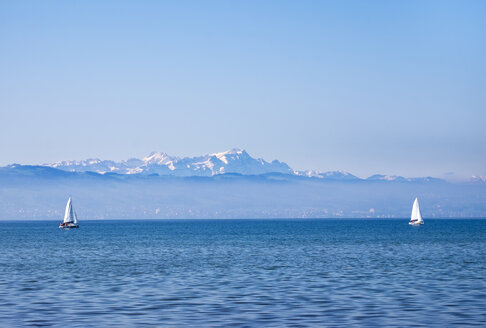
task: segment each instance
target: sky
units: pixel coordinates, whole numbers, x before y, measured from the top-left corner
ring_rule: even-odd
[[[145,156],[155,150],[178,156],[193,156],[237,147],[245,149],[253,156],[284,161],[294,169],[343,170],[364,177],[377,173],[410,176],[463,177],[486,174],[486,1],[143,1],[0,1],[0,166],[13,163],[38,164],[61,160],[95,158],[119,160]]]

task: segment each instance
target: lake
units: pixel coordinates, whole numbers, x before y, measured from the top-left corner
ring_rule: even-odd
[[[409,227],[407,219],[399,220],[362,219],[316,220],[289,219],[285,220],[172,220],[80,221],[80,228],[68,231],[57,228],[59,221],[0,221],[0,326],[105,327],[197,326],[202,327],[283,327],[341,327],[350,325],[400,327],[409,326],[486,326],[486,220],[425,219],[425,226]]]

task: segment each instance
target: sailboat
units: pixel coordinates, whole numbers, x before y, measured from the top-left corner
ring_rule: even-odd
[[[75,228],[79,228],[79,226],[77,222],[77,215],[72,206],[72,200],[71,196],[68,200],[65,211],[63,222],[60,223],[59,228],[68,229]]]
[[[414,202],[411,215],[411,219],[409,223],[411,225],[423,225],[424,223],[423,219],[422,218],[419,206],[418,200],[416,197]]]

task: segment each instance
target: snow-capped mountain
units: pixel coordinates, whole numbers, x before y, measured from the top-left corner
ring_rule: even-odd
[[[486,183],[486,176],[475,176],[475,175],[470,178],[471,183],[472,182],[481,183]]]
[[[391,181],[407,181],[407,179],[401,176],[392,175],[388,175],[376,174],[367,178],[367,180],[372,180]]]
[[[76,172],[81,172],[92,171],[104,174],[109,172],[123,174],[138,174],[136,173],[167,175],[184,176],[210,176],[227,173],[235,173],[247,175],[256,175],[268,173],[276,173],[293,174],[294,172],[287,164],[276,160],[268,162],[260,158],[256,159],[250,156],[245,150],[237,149],[232,149],[227,151],[218,153],[213,153],[196,157],[187,157],[181,158],[158,152],[154,152],[142,159],[137,159],[133,158],[125,161],[117,162],[109,160],[89,159],[82,161],[63,161],[44,165],[51,167],[67,171]]]
[[[433,180],[434,181],[441,181],[443,180],[437,178],[431,177],[416,177],[408,178],[400,176],[392,175],[385,175],[377,174],[369,177],[365,180],[372,181],[378,181],[399,182],[428,182]]]
[[[329,171],[323,172],[315,170],[308,170],[304,171],[294,171],[294,174],[301,176],[312,177],[316,178],[331,179],[348,180],[352,180],[361,179],[356,176],[348,172],[342,171]]]
[[[142,170],[137,169],[145,163],[141,160],[137,159],[130,159],[125,161],[117,162],[111,160],[89,159],[80,161],[60,161],[55,163],[49,164],[44,164],[44,166],[55,168],[66,171],[75,172],[84,172],[89,171],[101,173],[115,172],[116,173],[126,174],[141,173]]]

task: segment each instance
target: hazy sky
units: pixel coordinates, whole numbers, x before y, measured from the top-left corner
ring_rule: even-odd
[[[413,176],[440,176],[453,171],[457,176],[486,175],[486,1],[134,1],[13,1],[0,1],[0,166],[12,163],[38,163],[94,157],[117,160],[144,156],[153,151],[162,151],[173,155],[190,156],[237,147],[246,149],[253,156],[285,161],[295,169],[344,170],[362,176],[380,173]]]

